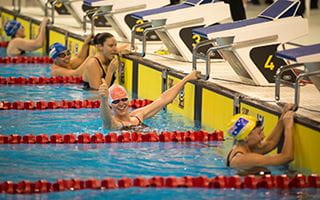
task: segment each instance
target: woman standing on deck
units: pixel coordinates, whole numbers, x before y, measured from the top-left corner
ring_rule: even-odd
[[[25,30],[21,23],[15,20],[13,20],[7,21],[4,27],[6,34],[12,38],[9,42],[6,50],[7,54],[7,56],[17,56],[25,54],[26,51],[33,51],[38,49],[42,47],[44,43],[46,36],[46,26],[48,22],[48,17],[44,17],[40,25],[38,36],[34,39],[31,40],[25,39]]]
[[[235,144],[228,154],[226,161],[227,166],[241,170],[249,170],[257,167],[261,167],[271,165],[279,165],[287,163],[293,160],[293,141],[292,137],[293,131],[294,113],[292,104],[286,104],[283,109],[281,116],[275,127],[268,138],[264,139],[263,125],[262,122],[251,116],[242,114],[238,114],[234,116],[228,126],[228,132],[235,140]],[[274,155],[265,155],[277,147],[282,134],[284,134],[284,144],[281,153]]]
[[[122,86],[114,84],[109,89],[109,85],[105,82],[100,86],[99,93],[101,97],[101,104],[100,109],[104,128],[108,129],[133,130],[137,130],[145,127],[143,120],[147,119],[153,116],[159,112],[162,108],[174,100],[174,99],[187,82],[196,80],[200,78],[200,72],[196,71],[192,71],[191,73],[186,76],[179,82],[172,87],[162,93],[160,97],[150,104],[144,107],[131,111],[129,111],[129,107],[128,95],[126,91]]]

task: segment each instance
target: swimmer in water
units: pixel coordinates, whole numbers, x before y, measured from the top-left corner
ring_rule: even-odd
[[[193,71],[186,76],[179,82],[161,94],[161,96],[150,104],[144,107],[131,111],[129,111],[129,106],[128,95],[126,91],[122,86],[114,84],[109,89],[109,85],[104,81],[103,82],[99,89],[99,94],[101,97],[101,104],[100,109],[103,122],[104,129],[113,129],[124,130],[133,129],[138,126],[143,126],[143,121],[153,116],[159,112],[162,108],[174,100],[184,86],[188,81],[193,81],[199,79],[201,74],[197,71]]]

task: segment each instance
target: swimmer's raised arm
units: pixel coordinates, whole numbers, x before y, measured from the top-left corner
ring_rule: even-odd
[[[187,82],[199,79],[201,75],[199,71],[192,71],[191,73],[186,76],[179,82],[172,87],[167,90],[163,93],[162,92],[161,96],[152,103],[142,108],[136,110],[132,112],[132,115],[136,115],[137,117],[138,115],[141,120],[144,120],[151,117],[160,111],[163,107],[172,102]]]
[[[104,79],[101,79],[102,83],[98,91],[101,98],[100,111],[103,122],[103,127],[106,129],[110,129],[112,126],[112,115],[108,102],[109,90],[108,92],[109,86]]]

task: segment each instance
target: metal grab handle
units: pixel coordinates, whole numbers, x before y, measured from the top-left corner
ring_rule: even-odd
[[[316,75],[320,75],[320,70],[318,71],[308,72],[300,74],[298,76],[295,82],[295,92],[294,109],[295,111],[298,110],[299,105],[300,101],[300,88],[299,81],[305,77],[313,76]]]
[[[206,55],[205,55],[202,53],[198,53],[198,49],[203,46],[206,46],[216,41],[216,39],[211,39],[213,40],[209,40],[198,43],[194,49],[193,48],[193,53],[192,66],[193,70],[197,70],[197,59],[201,59],[205,60],[206,66],[206,74],[204,80],[208,80],[210,78],[211,68],[211,64],[210,59],[213,54],[216,50],[228,48],[232,47],[232,45],[225,45],[214,47],[209,48],[206,53]]]
[[[294,64],[286,65],[282,66],[279,68],[278,69],[275,76],[275,98],[276,102],[279,102],[280,100],[280,85],[281,83],[285,83],[293,86],[293,84],[287,81],[281,80],[281,76],[283,73],[284,72],[289,70],[295,68],[303,66],[304,65],[300,63],[296,63]]]
[[[138,38],[136,34],[136,29],[139,28],[144,28],[148,26],[151,26],[151,22],[145,22],[147,23],[139,24],[134,25],[131,31],[131,49],[134,50],[136,49],[135,43],[135,39]]]

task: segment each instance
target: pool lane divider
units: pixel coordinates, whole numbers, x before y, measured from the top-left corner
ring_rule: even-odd
[[[258,176],[250,175],[243,177],[237,175],[231,176],[217,176],[213,177],[199,176],[195,177],[191,176],[178,177],[172,176],[164,177],[160,176],[156,176],[149,178],[140,176],[133,178],[123,177],[119,179],[112,178],[96,179],[92,178],[83,180],[81,179],[59,179],[55,182],[51,182],[44,180],[39,180],[34,182],[27,180],[23,180],[18,182],[6,181],[0,183],[0,192],[10,194],[31,194],[55,192],[72,191],[82,190],[86,189],[99,190],[122,189],[134,187],[145,188],[196,188],[219,189],[280,189],[303,188],[320,188],[320,178],[317,174],[313,174],[306,176],[302,174],[298,174],[294,177],[290,177],[285,174],[280,175],[268,175]]]
[[[100,106],[100,100],[62,100],[58,101],[18,101],[14,102],[0,101],[0,110],[37,110],[56,109],[72,109],[93,108],[99,108]],[[134,99],[129,102],[129,107],[134,108],[139,108],[147,105],[153,102],[151,100],[143,99]]]
[[[12,57],[6,56],[8,57],[0,57],[0,64],[29,64],[27,63],[32,64],[30,63],[36,64],[34,63],[41,64],[49,64],[53,63],[53,59],[47,56],[18,56]]]
[[[158,132],[154,131],[144,132],[123,132],[120,134],[114,133],[116,132],[111,132],[105,135],[101,133],[96,133],[91,135],[88,133],[83,133],[78,135],[70,133],[71,134],[57,134],[49,135],[45,134],[35,135],[30,134],[24,135],[13,134],[9,135],[0,135],[0,144],[86,144],[109,143],[128,143],[151,142],[197,142],[220,141],[224,141],[224,133],[220,130],[216,130],[212,132],[208,132],[203,130],[197,131],[189,130],[191,131],[166,131]]]
[[[79,84],[83,83],[82,78],[82,77],[69,76],[65,76],[61,77],[60,76],[46,77],[41,76],[39,77],[0,77],[0,84],[3,85],[17,85],[15,84],[21,85],[25,85],[52,84]]]
[[[0,48],[6,48],[8,45],[9,41],[4,41],[0,42]]]

